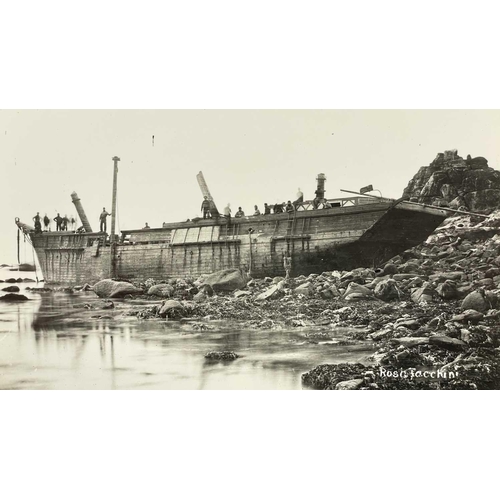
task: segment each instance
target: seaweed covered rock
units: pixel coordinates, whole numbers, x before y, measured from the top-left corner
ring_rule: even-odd
[[[167,317],[175,319],[178,318],[183,317],[185,311],[185,307],[179,301],[173,300],[166,300],[161,306],[158,313],[160,317],[165,318]]]
[[[315,389],[328,390],[334,390],[340,382],[344,382],[356,378],[360,378],[359,376],[365,372],[367,368],[363,365],[359,363],[343,363],[338,365],[330,364],[326,364],[320,365],[302,375],[302,383],[305,385]]]

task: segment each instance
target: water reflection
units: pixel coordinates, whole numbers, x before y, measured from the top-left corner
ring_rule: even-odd
[[[0,303],[0,389],[233,389],[301,389],[301,373],[321,363],[363,360],[371,351],[371,345],[344,346],[309,342],[303,329],[280,331],[239,330],[238,325],[212,322],[213,330],[201,331],[190,322],[163,322],[140,320],[122,315],[129,305],[115,300],[115,309],[109,310],[88,309],[84,304],[95,304],[99,302],[93,293],[72,294],[54,293],[34,293],[21,291],[31,299],[22,303]],[[215,362],[206,360],[203,355],[209,350],[234,350],[242,357],[232,362]]]

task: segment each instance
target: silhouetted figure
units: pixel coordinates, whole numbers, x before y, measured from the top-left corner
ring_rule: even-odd
[[[231,212],[230,203],[228,203],[224,209],[224,216],[227,220],[228,223],[230,223],[231,219]]]
[[[76,227],[76,220],[72,215],[70,219],[71,230],[74,231],[75,231]]]
[[[106,211],[105,207],[103,207],[103,211],[101,212],[99,220],[100,220],[100,232],[106,232],[107,230],[107,220],[106,218],[111,215]]]
[[[62,220],[61,225],[61,230],[63,231],[67,231],[67,228],[69,220],[67,216],[68,215],[65,215]]]
[[[286,212],[289,213],[293,213],[294,211],[294,207],[291,202],[290,200],[289,200],[286,205]]]
[[[150,225],[149,227],[148,222],[145,223],[145,227],[142,228],[144,229],[150,229]]]
[[[62,221],[63,220],[59,213],[57,213],[57,216],[53,219],[56,223],[56,231],[61,231],[61,227]]]
[[[268,215],[271,214],[271,207],[266,203],[264,203],[264,215]]]
[[[42,232],[41,225],[41,218],[39,214],[39,212],[37,212],[37,214],[33,217],[35,229],[35,233],[40,233]]]
[[[283,208],[282,204],[276,203],[273,208],[275,214],[279,213],[283,213]]]
[[[44,225],[44,229],[45,231],[49,231],[50,229],[50,220],[46,213],[43,219]]]
[[[303,203],[303,193],[299,187],[296,195],[297,199],[295,200],[293,204],[296,209],[298,207],[296,206],[302,203]]]
[[[260,209],[259,211],[257,204],[256,206],[255,204],[254,209],[254,216],[258,216],[261,215]]]
[[[235,214],[235,218],[240,218],[245,216],[245,215],[241,207],[238,207],[238,211]]]
[[[211,218],[210,209],[210,201],[209,201],[207,196],[205,196],[201,206],[202,214],[203,212],[203,217],[204,219],[209,218]]]

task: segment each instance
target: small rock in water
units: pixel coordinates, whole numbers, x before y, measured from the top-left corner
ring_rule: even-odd
[[[2,291],[7,292],[19,292],[20,290],[21,289],[17,286],[8,286],[3,288]]]
[[[0,298],[0,300],[5,301],[13,302],[18,301],[24,301],[29,300],[26,296],[19,294],[12,293],[8,293]]]
[[[236,360],[239,356],[239,355],[232,351],[211,351],[206,353],[204,357],[207,359],[214,360],[218,360],[231,361]]]

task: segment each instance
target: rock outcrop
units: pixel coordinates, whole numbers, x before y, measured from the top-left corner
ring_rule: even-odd
[[[428,166],[421,167],[404,191],[403,198],[416,202],[440,206],[448,206],[455,209],[463,209],[475,211],[490,211],[499,206],[500,202],[500,172],[488,166],[488,161],[482,157],[471,158],[469,154],[465,160],[459,156],[457,150],[453,150],[439,153],[433,162]]]

